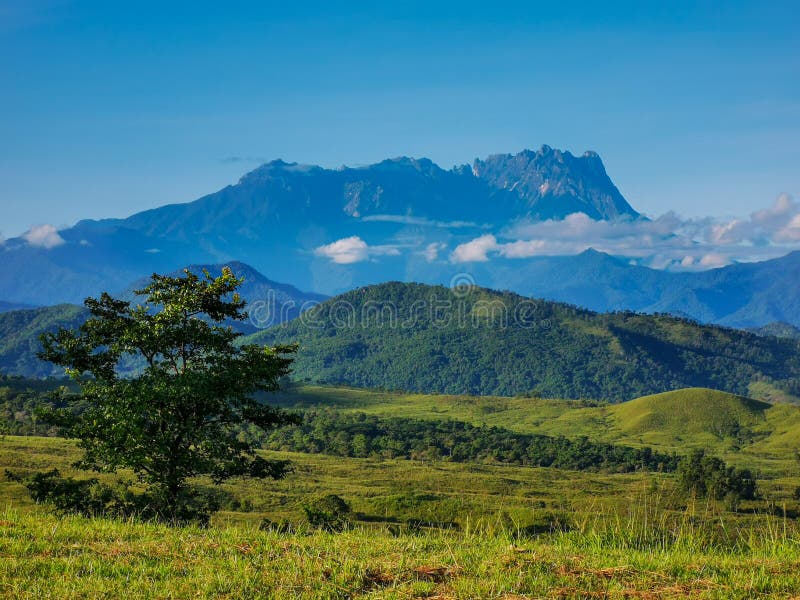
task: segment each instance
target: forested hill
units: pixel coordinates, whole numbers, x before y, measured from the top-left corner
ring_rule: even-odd
[[[410,391],[496,395],[538,394],[549,397],[588,398],[621,401],[652,393],[687,387],[709,387],[739,394],[754,393],[748,386],[759,381],[759,388],[776,388],[795,395],[800,394],[800,341],[758,336],[748,332],[700,324],[671,316],[624,313],[600,314],[563,304],[528,299],[515,294],[475,288],[448,289],[443,287],[394,282],[361,288],[333,298],[291,322],[250,336],[247,341],[266,344],[299,342],[294,372],[298,380]]]
[[[0,373],[7,373],[30,376],[28,377],[64,376],[64,369],[38,359],[37,354],[41,348],[39,337],[43,333],[56,331],[60,328],[78,328],[88,317],[88,310],[80,306],[64,304],[61,305],[0,313]]]

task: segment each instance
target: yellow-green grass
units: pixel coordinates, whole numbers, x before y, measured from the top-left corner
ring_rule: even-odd
[[[800,588],[800,539],[797,521],[783,513],[796,513],[800,506],[791,500],[790,479],[764,482],[766,494],[778,499],[778,510],[766,515],[768,501],[746,503],[741,514],[726,513],[713,502],[687,500],[676,494],[671,475],[642,473],[610,475],[506,466],[342,458],[284,453],[268,454],[292,460],[297,470],[282,481],[231,481],[222,487],[248,509],[223,511],[213,518],[211,529],[173,528],[153,524],[55,516],[30,501],[21,485],[0,478],[0,598],[156,597],[295,598],[667,598],[676,597],[721,598],[789,597]],[[68,475],[85,476],[69,467],[80,453],[74,441],[52,438],[4,437],[0,442],[0,469],[39,470],[56,467]],[[303,526],[302,505],[309,497],[330,493],[342,495],[355,510],[355,530],[336,535],[311,531]],[[290,535],[257,530],[263,518],[296,522],[300,530]],[[456,522],[457,531],[426,527],[415,533],[404,523],[411,518],[432,522]],[[528,525],[538,525],[531,535],[521,535]]]
[[[406,523],[409,519],[445,524],[455,522],[460,527],[509,520],[520,527],[545,523],[553,519],[575,525],[599,514],[624,515],[634,506],[657,499],[660,512],[672,516],[680,514],[687,508],[687,501],[676,489],[674,475],[658,473],[607,474],[489,464],[346,458],[283,452],[268,452],[264,456],[291,460],[295,471],[283,480],[233,480],[220,486],[236,502],[215,515],[215,523],[257,523],[266,517],[273,521],[288,520],[298,524],[303,521],[303,504],[314,496],[335,493],[349,501],[360,522],[377,526]],[[23,486],[3,476],[6,469],[22,473],[57,468],[65,475],[79,477],[97,476],[108,483],[118,478],[129,479],[131,474],[89,474],[75,470],[71,465],[81,454],[75,442],[58,438],[6,437],[0,443],[0,507],[9,506],[25,511],[36,508]],[[785,508],[789,515],[800,514],[800,502],[793,497],[800,478],[787,476],[758,482],[765,499],[743,503],[738,514],[726,514],[725,518],[741,525],[763,520],[759,513],[771,512],[780,519]],[[715,512],[723,509],[711,501],[706,508]],[[200,479],[196,483],[209,486],[209,481]]]
[[[770,529],[767,535],[754,535],[748,530],[737,531],[738,544],[718,546],[701,531],[692,530],[690,518],[664,536],[642,534],[641,521],[597,521],[573,532],[558,532],[533,538],[520,538],[510,529],[397,534],[362,528],[338,534],[304,531],[292,534],[268,532],[244,525],[202,529],[51,515],[10,510],[0,513],[0,594],[5,598],[434,598],[698,598],[791,598],[800,587],[800,546],[794,527]],[[658,523],[647,531],[658,531]]]
[[[300,386],[281,396],[281,402],[291,406],[328,406],[386,417],[463,420],[474,424],[504,427],[518,432],[575,437],[586,436],[594,440],[634,446],[649,446],[660,451],[684,453],[693,448],[703,448],[739,466],[757,470],[766,476],[791,476],[800,473],[800,407],[788,404],[772,404],[724,392],[702,388],[688,388],[640,398],[621,404],[594,404],[585,402],[550,399],[411,394],[324,386]]]
[[[458,521],[462,524],[496,519],[501,513],[523,526],[536,522],[545,516],[587,514],[622,511],[644,494],[658,492],[666,503],[682,508],[682,501],[674,494],[672,478],[668,475],[644,473],[612,475],[486,464],[343,458],[321,455],[269,452],[265,456],[291,460],[296,470],[285,479],[277,481],[237,480],[224,484],[222,488],[248,507],[247,511],[221,511],[217,521],[258,522],[261,518],[301,520],[303,503],[315,495],[334,493],[343,496],[367,522],[401,523],[408,519],[442,522]],[[74,441],[55,438],[18,437],[7,436],[0,444],[0,506],[11,505],[22,510],[32,509],[33,504],[22,485],[8,480],[2,474],[7,468],[22,473],[57,468],[65,475],[83,477],[92,475],[75,470],[71,465],[81,454]],[[124,474],[98,476],[107,481],[131,476]]]

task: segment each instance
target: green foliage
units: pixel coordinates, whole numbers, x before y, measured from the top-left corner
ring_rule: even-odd
[[[417,284],[390,283],[353,290],[306,312],[305,317],[246,338],[253,343],[275,344],[290,340],[299,342],[300,348],[294,367],[297,380],[377,389],[460,394],[512,396],[532,392],[546,397],[619,401],[679,388],[707,387],[744,395],[752,382],[764,381],[792,395],[800,391],[800,343],[796,340],[759,337],[751,333],[715,326],[706,326],[673,316],[626,313],[599,314],[563,304],[531,300],[517,295],[474,288],[467,292]]]
[[[9,480],[22,483],[29,491],[33,500],[38,503],[46,503],[52,505],[57,512],[64,514],[79,514],[90,517],[96,516],[115,515],[114,505],[119,499],[119,495],[108,485],[99,482],[97,478],[77,480],[71,477],[63,478],[57,469],[53,469],[46,472],[38,472],[25,477],[8,470],[5,474]]]
[[[226,319],[241,320],[247,317],[236,291],[241,282],[226,268],[216,279],[206,272],[202,279],[187,270],[184,278],[153,274],[150,285],[135,292],[144,298],[143,304],[135,306],[104,293],[99,299],[88,298],[85,303],[91,315],[77,330],[65,329],[43,335],[41,357],[63,367],[80,386],[79,394],[63,390],[58,394],[58,403],[80,401],[82,410],[56,407],[42,412],[47,421],[63,428],[69,436],[79,439],[84,455],[78,466],[102,472],[131,469],[154,500],[162,517],[185,520],[185,512],[204,514],[186,480],[197,475],[209,475],[216,483],[235,476],[282,477],[289,467],[283,461],[267,461],[237,435],[244,423],[264,429],[293,422],[297,419],[251,398],[253,392],[278,390],[279,379],[288,373],[292,347],[265,348],[252,345],[236,345],[237,332],[218,324]],[[140,360],[145,366],[138,376],[125,378],[119,375],[119,364],[126,360]]]
[[[340,532],[351,527],[350,519],[351,507],[347,502],[337,495],[333,494],[329,494],[324,496],[314,499],[303,506],[303,510],[309,523],[313,528],[320,529],[331,532]]]
[[[493,462],[518,465],[615,472],[630,472],[638,470],[673,471],[678,461],[677,456],[655,452],[648,448],[634,448],[591,441],[584,436],[573,440],[562,437],[519,433],[498,427],[481,427],[458,421],[442,421],[401,418],[381,418],[360,413],[348,413],[327,409],[307,411],[301,427],[275,429],[265,438],[264,447],[268,449],[331,454],[336,456],[398,458],[463,462]]]
[[[112,486],[95,478],[81,479],[63,477],[57,468],[44,472],[35,472],[26,476],[6,469],[6,477],[25,486],[36,503],[48,504],[59,514],[74,514],[89,517],[136,518],[147,520],[163,520],[167,518],[173,523],[208,525],[211,514],[219,509],[226,493],[206,488],[185,488],[180,491],[179,501],[173,505],[164,505],[164,497],[151,493],[134,493],[129,483],[121,480]]]
[[[0,374],[0,425],[6,433],[13,435],[57,435],[61,432],[59,428],[40,419],[41,413],[67,406],[66,398],[70,389],[74,391],[78,388],[67,380],[51,379],[31,379]],[[79,411],[81,406],[73,404],[72,409]]]
[[[725,500],[727,505],[732,508],[736,507],[740,499],[751,500],[756,497],[756,482],[750,470],[740,470],[726,465],[724,461],[716,457],[708,456],[703,449],[696,449],[688,456],[681,459],[678,465],[677,470],[679,485],[685,492],[702,497],[709,497],[719,500]]]

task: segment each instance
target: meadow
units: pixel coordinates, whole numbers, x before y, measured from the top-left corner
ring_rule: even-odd
[[[729,513],[713,501],[685,499],[675,492],[671,476],[660,474],[605,474],[501,466],[344,458],[302,454],[270,453],[293,461],[297,470],[286,479],[272,482],[236,481],[221,486],[230,501],[207,529],[56,515],[32,503],[19,483],[0,481],[0,495],[5,509],[0,519],[0,585],[6,598],[118,597],[339,598],[721,598],[792,597],[800,587],[800,529],[786,507],[762,502],[743,507],[740,513]],[[77,455],[74,443],[59,438],[9,437],[0,442],[0,466],[39,470],[57,467],[74,476],[69,464]],[[301,507],[309,498],[335,492],[353,505],[353,529],[338,534],[315,530],[303,524]],[[296,524],[291,532],[258,530],[264,517],[276,522],[285,519]]]

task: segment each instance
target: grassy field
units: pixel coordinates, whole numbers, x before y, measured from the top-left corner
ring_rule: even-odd
[[[497,426],[520,432],[575,437],[586,436],[590,439],[637,447],[648,446],[660,451],[685,453],[689,448],[703,448],[738,466],[758,470],[762,476],[772,478],[791,477],[800,474],[800,407],[792,404],[771,404],[705,388],[692,388],[643,397],[619,404],[611,404],[553,399],[412,394],[337,387],[304,385],[296,387],[278,397],[282,406],[295,407],[329,406],[345,411],[356,411],[379,416],[462,420],[478,425]]]
[[[23,487],[0,474],[0,597],[19,598],[117,597],[340,598],[800,598],[800,504],[793,492],[800,485],[798,453],[800,409],[704,390],[689,390],[639,399],[619,406],[527,398],[487,398],[396,394],[343,388],[301,387],[279,396],[285,406],[329,406],[387,416],[461,420],[506,427],[517,431],[578,436],[681,452],[692,446],[706,446],[735,464],[757,468],[762,499],[743,503],[735,514],[713,501],[693,500],[677,492],[674,475],[658,473],[609,474],[487,464],[347,458],[289,453],[268,453],[294,462],[295,471],[282,481],[233,480],[220,487],[222,507],[208,529],[58,516],[32,503]],[[80,454],[74,442],[57,438],[0,437],[0,472],[60,469],[64,474],[80,476],[70,465]],[[336,493],[352,506],[353,529],[337,535],[309,529],[302,508],[312,497]],[[262,519],[292,522],[296,531],[287,534],[258,530]],[[124,473],[100,479],[130,478]]]
[[[0,480],[0,596],[14,598],[120,597],[335,598],[725,598],[790,597],[800,589],[800,537],[796,520],[754,502],[735,515],[712,503],[688,501],[674,493],[671,476],[645,473],[612,475],[486,465],[363,459],[271,453],[294,461],[296,472],[281,482],[232,481],[222,487],[235,503],[216,515],[210,529],[172,528],[151,524],[56,516],[32,504],[20,484]],[[0,468],[40,470],[55,467],[74,475],[69,465],[78,455],[75,443],[63,439],[7,437],[0,441]],[[303,524],[301,506],[309,497],[334,492],[352,503],[355,529],[337,535],[309,530]],[[299,529],[294,533],[259,532],[258,525],[263,518],[292,520]],[[408,527],[408,518],[430,523],[420,529]],[[455,530],[435,526],[454,523]]]
[[[719,548],[688,530],[666,545],[657,541],[629,541],[621,529],[553,534],[533,539],[519,539],[508,533],[442,532],[398,536],[362,529],[341,533],[276,534],[248,527],[188,528],[172,529],[156,525],[45,516],[8,511],[0,516],[0,594],[7,598],[178,598],[201,597],[246,598],[503,598],[507,600],[526,598],[791,598],[800,588],[800,550],[795,540],[779,531],[773,537],[752,539],[733,549]]]

